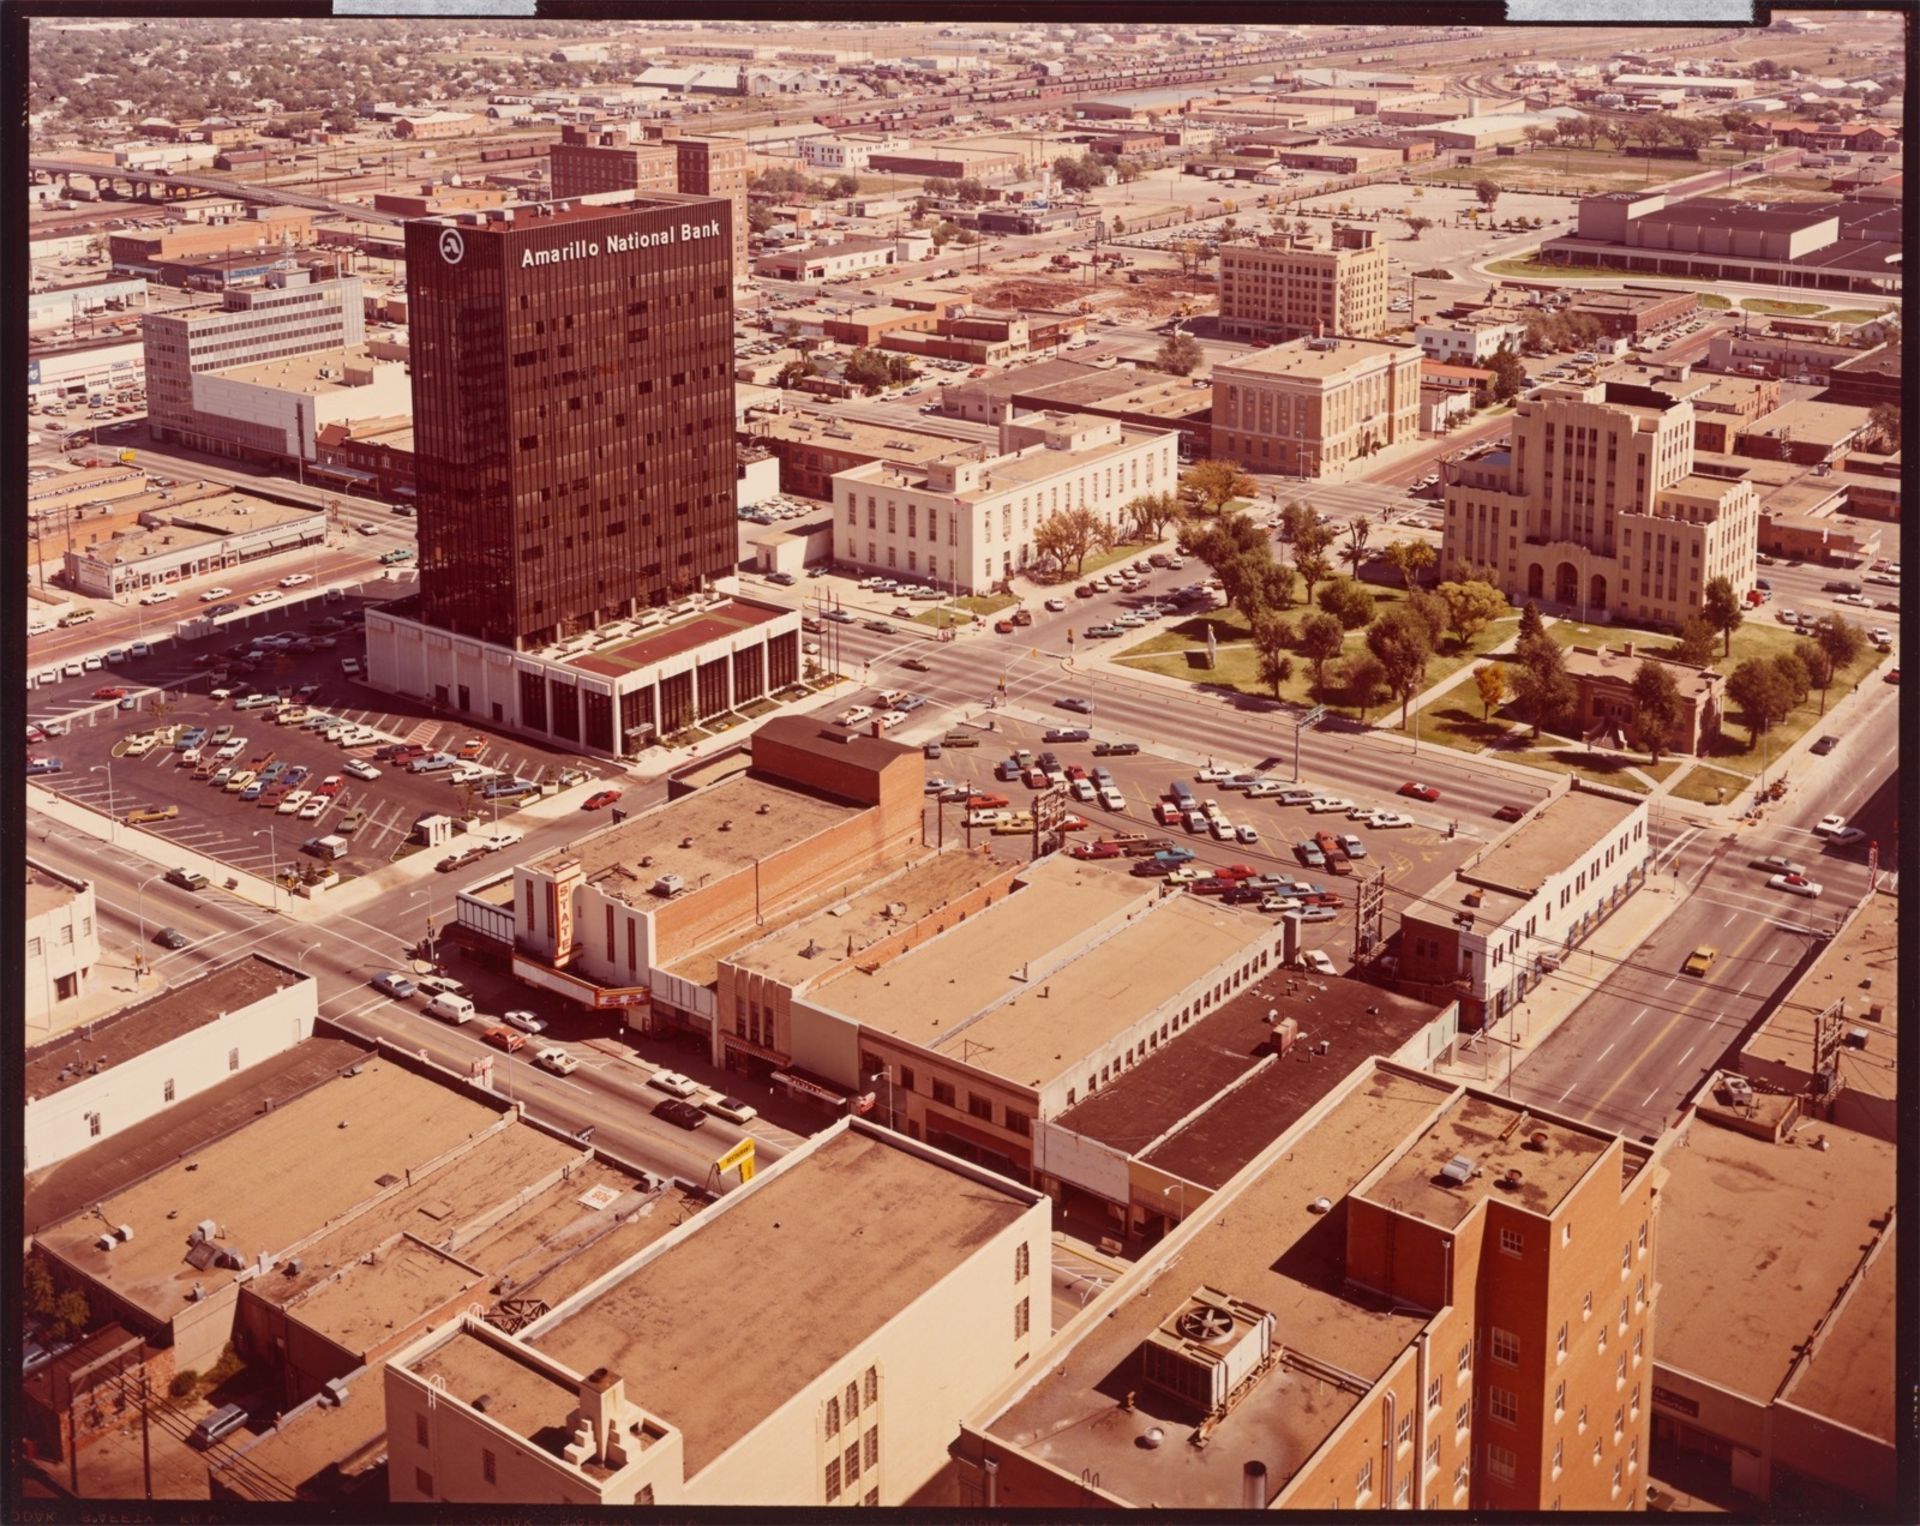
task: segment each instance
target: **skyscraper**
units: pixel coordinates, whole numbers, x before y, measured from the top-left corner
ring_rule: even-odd
[[[564,201],[412,222],[406,227],[420,530],[421,617],[428,625],[519,650],[538,648],[672,599],[731,569],[735,557],[732,381],[731,210],[726,201],[658,192],[616,205]]]

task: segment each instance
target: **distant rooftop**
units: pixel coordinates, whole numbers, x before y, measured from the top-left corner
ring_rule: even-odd
[[[1320,340],[1298,339],[1215,365],[1216,384],[1243,372],[1261,376],[1280,376],[1312,380],[1328,380],[1386,359],[1420,359],[1418,347],[1395,342],[1340,337]]]
[[[1883,893],[1868,897],[1839,933],[1824,948],[1744,1046],[1743,1055],[1811,1073],[1815,1016],[1841,1002],[1847,1027],[1859,1027],[1868,1034],[1866,1048],[1843,1047],[1837,1052],[1840,1074],[1845,1088],[1891,1102],[1897,1097],[1897,1061],[1899,1026],[1899,898]]]
[[[350,367],[356,374],[373,373],[377,368],[395,366],[400,363],[375,361],[365,345],[316,351],[238,366],[212,373],[221,380],[276,388],[315,397],[354,390],[367,383],[348,380]]]
[[[629,1399],[682,1431],[690,1478],[965,1261],[976,1245],[1004,1230],[1030,1209],[1028,1191],[879,1130],[850,1122],[742,1191],[730,1192],[702,1216],[694,1230],[653,1250],[613,1285],[549,1318],[526,1337],[529,1345],[583,1374],[604,1368],[625,1377]],[[781,1307],[807,1313],[770,1327],[763,1318],[744,1317],[738,1299],[724,1292],[749,1286],[778,1290]],[[560,1421],[575,1402],[569,1391]]]
[[[783,609],[731,598],[665,623],[638,631],[630,637],[597,644],[591,651],[568,659],[568,665],[602,676],[617,677],[779,618]]]
[[[1598,849],[1605,839],[1641,806],[1595,791],[1576,788],[1547,803],[1504,839],[1456,872],[1459,881],[1500,890],[1524,899],[1536,893],[1546,878]]]
[[[25,872],[26,886],[25,917],[31,920],[71,901],[80,891],[72,881],[54,871],[27,863]],[[33,1095],[30,1085],[28,1095]]]

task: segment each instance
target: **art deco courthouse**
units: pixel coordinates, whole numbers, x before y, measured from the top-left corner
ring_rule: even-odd
[[[723,199],[658,194],[515,206],[410,223],[406,229],[418,480],[422,619],[430,626],[520,650],[538,648],[678,597],[731,570],[734,554],[731,340],[731,207]]]

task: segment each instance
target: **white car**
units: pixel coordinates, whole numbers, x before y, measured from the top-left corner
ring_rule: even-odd
[[[229,761],[237,757],[245,748],[245,741],[241,738],[234,738],[220,747],[215,754],[217,758],[224,761]]]
[[[1224,842],[1234,840],[1236,828],[1230,821],[1223,817],[1218,817],[1210,819],[1210,833],[1215,840]]]
[[[1332,976],[1337,973],[1335,965],[1329,956],[1322,950],[1308,950],[1298,955],[1298,962],[1301,968],[1321,975]]]
[[[304,809],[311,799],[310,792],[305,790],[294,790],[285,797],[276,809],[276,814],[292,815]]]
[[[1367,820],[1368,825],[1376,829],[1397,828],[1407,828],[1413,825],[1412,819],[1395,811],[1375,811]]]
[[[1045,601],[1045,608],[1051,612],[1064,612],[1067,607],[1065,600],[1058,598],[1050,598]]]
[[[1099,804],[1106,810],[1113,813],[1125,813],[1127,806],[1126,800],[1117,788],[1110,786],[1099,789],[1098,796]]]
[[[1263,897],[1259,904],[1258,910],[1268,913],[1279,913],[1302,908],[1305,903],[1300,897],[1274,893]]]
[[[1261,780],[1248,787],[1247,794],[1249,799],[1279,796],[1287,787],[1278,781],[1272,780]]]
[[[1833,602],[1861,607],[1871,608],[1873,604],[1872,598],[1864,594],[1842,593],[1834,596]]]
[[[448,776],[449,783],[456,786],[477,781],[487,776],[490,770],[476,764],[466,764],[451,770]]]
[[[550,1048],[538,1052],[535,1057],[535,1063],[542,1068],[558,1075],[567,1075],[579,1067],[579,1061],[561,1048]]]
[[[1342,797],[1320,796],[1307,803],[1307,808],[1310,813],[1319,814],[1337,813],[1351,810],[1354,803]]]
[[[1195,782],[1210,783],[1232,778],[1237,770],[1225,765],[1209,765],[1195,774]]]
[[[344,772],[353,777],[363,780],[372,780],[380,777],[381,771],[377,766],[360,759],[351,759],[343,765]]]
[[[202,603],[211,603],[232,596],[232,589],[225,587],[215,587],[202,593],[199,598]]]
[[[649,1077],[647,1084],[683,1099],[694,1095],[699,1089],[696,1083],[682,1074],[668,1070],[659,1070]]]
[[[272,603],[282,598],[280,591],[268,589],[255,592],[247,597],[246,604],[257,607]]]
[[[841,713],[837,718],[837,723],[846,726],[852,726],[860,724],[871,718],[874,712],[868,707],[856,705]]]
[[[731,1096],[703,1098],[701,1106],[709,1113],[735,1123],[745,1125],[757,1116],[757,1110],[751,1105]]]
[[[371,521],[361,521],[355,527],[357,533],[367,536],[378,534],[378,527]]]
[[[278,586],[282,588],[290,588],[303,585],[313,580],[311,574],[298,573],[288,575],[280,579]]]
[[[1769,888],[1808,898],[1818,898],[1822,893],[1824,885],[1797,874],[1777,874],[1770,877],[1767,882]]]
[[[1257,828],[1251,825],[1240,825],[1235,830],[1235,836],[1238,842],[1245,844],[1253,844],[1259,842],[1259,833]]]
[[[524,1032],[537,1035],[544,1032],[547,1026],[546,1022],[533,1012],[525,1009],[516,1009],[503,1012],[503,1021],[509,1026]]]
[[[316,795],[305,801],[296,813],[299,820],[307,821],[318,820],[325,812],[331,802],[331,796]]]
[[[158,588],[143,594],[138,601],[141,605],[152,606],[172,601],[177,595],[173,589],[165,588]]]
[[[1348,807],[1346,813],[1348,820],[1361,821],[1366,819],[1372,815],[1375,808],[1364,805],[1356,804]]]
[[[1074,799],[1083,802],[1093,802],[1096,797],[1096,787],[1090,779],[1080,779],[1074,781],[1071,787],[1071,792]]]

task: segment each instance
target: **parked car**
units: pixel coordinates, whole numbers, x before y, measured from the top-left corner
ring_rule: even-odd
[[[524,1033],[537,1035],[544,1032],[547,1026],[546,1022],[531,1011],[523,1009],[514,1009],[503,1013],[503,1021],[510,1026]]]
[[[1324,868],[1326,864],[1325,858],[1317,844],[1311,841],[1301,841],[1294,846],[1294,854],[1304,866],[1311,868]]]
[[[744,1125],[758,1116],[755,1107],[741,1100],[730,1096],[705,1098],[701,1104],[705,1111],[734,1123]]]
[[[684,1075],[674,1071],[662,1069],[654,1072],[649,1078],[647,1084],[679,1098],[692,1097],[699,1089],[696,1083]]]
[[[669,1098],[661,1101],[652,1110],[653,1115],[686,1130],[697,1130],[705,1124],[707,1115],[703,1108],[686,1101]]]

